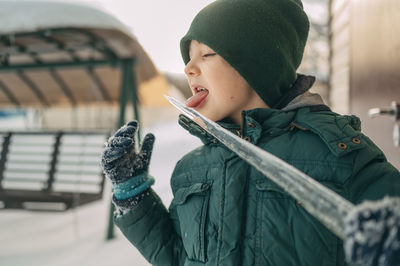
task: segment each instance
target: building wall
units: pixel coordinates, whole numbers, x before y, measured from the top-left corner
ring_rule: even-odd
[[[329,30],[330,56],[329,95],[329,103],[333,110],[339,113],[346,114],[350,112],[349,104],[350,86],[350,33],[350,0],[330,0],[329,9],[330,9]]]
[[[369,136],[384,152],[390,162],[400,169],[400,149],[394,146],[393,137],[393,131],[395,123],[394,118],[387,115],[381,115],[374,118],[368,116],[369,110],[376,107],[388,109],[393,101],[400,103],[400,0],[351,0],[351,47],[350,110],[351,112],[360,117],[363,122],[363,132]]]
[[[329,88],[330,102],[334,111],[345,114],[350,113],[359,117],[362,122],[362,132],[371,138],[383,151],[388,159],[395,167],[400,168],[400,149],[394,146],[393,137],[393,129],[396,123],[393,118],[388,115],[383,115],[373,118],[368,115],[370,109],[377,107],[385,109],[389,109],[392,101],[400,103],[400,16],[400,1],[396,0],[330,0],[330,71]]]

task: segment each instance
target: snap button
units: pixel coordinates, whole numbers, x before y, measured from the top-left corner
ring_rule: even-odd
[[[296,200],[296,205],[299,206],[303,205],[302,204],[301,202],[297,201]]]
[[[345,143],[341,142],[340,142],[337,144],[338,148],[343,150],[347,149],[347,145]]]
[[[218,144],[218,140],[216,139],[214,139],[213,142],[214,144]]]
[[[362,141],[356,138],[354,138],[353,137],[352,142],[356,144],[360,144],[361,142]]]
[[[254,128],[256,127],[253,123],[249,122],[248,125],[249,127]]]
[[[244,141],[245,140],[249,142],[251,142],[251,138],[249,136],[245,136],[247,137],[244,137]]]

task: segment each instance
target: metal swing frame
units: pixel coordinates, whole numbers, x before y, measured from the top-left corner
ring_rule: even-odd
[[[26,73],[39,70],[47,71],[69,102],[72,107],[77,105],[78,101],[74,96],[71,89],[57,71],[64,69],[84,69],[89,76],[105,102],[113,102],[101,80],[95,71],[95,67],[106,66],[120,69],[122,74],[119,101],[119,119],[117,127],[122,126],[125,122],[125,113],[128,102],[132,102],[134,118],[139,121],[139,114],[136,79],[134,69],[136,61],[136,57],[120,57],[107,44],[102,38],[85,29],[77,28],[58,28],[32,32],[0,35],[0,73],[10,72],[16,73],[18,78],[29,88],[43,107],[51,107],[51,102],[47,99],[43,89],[30,78]],[[66,193],[62,194],[51,192],[54,171],[49,171],[48,188],[41,191],[32,191],[28,193],[24,190],[11,192],[0,186],[0,200],[7,202],[6,207],[21,208],[23,201],[65,202],[68,208],[75,206],[72,203],[73,193]],[[0,80],[0,90],[15,107],[20,108],[25,107],[14,94],[13,90]],[[22,44],[18,41],[23,38],[36,39],[50,48],[46,50],[36,50]],[[62,52],[69,56],[69,60],[47,62],[41,58],[45,53]],[[104,174],[98,173],[102,175],[101,190],[95,195],[83,195],[82,205],[102,198],[104,183]],[[0,168],[0,184],[4,178],[7,158],[7,146],[2,152]],[[112,218],[113,206],[111,205],[106,239],[112,239],[114,235]],[[72,35],[80,37],[81,41],[75,44],[67,44],[59,40]],[[93,51],[97,54],[96,58],[82,58],[78,55],[80,51]],[[25,56],[32,62],[16,63],[12,62],[14,56]],[[52,163],[52,170],[55,166],[57,153],[57,146],[55,144]],[[6,140],[3,146],[8,144]]]

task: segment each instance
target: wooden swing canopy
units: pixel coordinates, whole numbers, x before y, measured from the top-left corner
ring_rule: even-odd
[[[115,18],[96,8],[84,5],[58,2],[28,1],[0,1],[0,108],[11,108],[67,106],[73,107],[95,102],[119,104],[120,110],[119,126],[124,123],[126,106],[128,101],[132,102],[135,119],[139,120],[137,88],[146,89],[147,84],[161,76],[144,50],[127,28]],[[108,136],[106,132],[88,132],[0,132],[0,201],[4,208],[26,208],[26,203],[63,203],[67,209],[101,199],[104,186],[104,177],[99,164],[99,155]],[[87,167],[92,167],[88,173]],[[45,140],[45,144],[38,141]],[[84,190],[89,187],[89,191]]]
[[[96,8],[88,6],[68,3],[35,1],[0,1],[0,107],[46,107],[58,105],[69,105],[73,106],[95,102],[118,103],[132,91],[136,94],[136,85],[141,85],[159,76],[158,72],[149,57],[136,39],[125,26],[113,17]],[[125,93],[121,93],[126,86]]]

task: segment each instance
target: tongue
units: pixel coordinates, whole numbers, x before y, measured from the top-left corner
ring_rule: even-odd
[[[189,107],[195,107],[199,105],[208,95],[209,92],[207,91],[201,91],[190,97],[186,102],[186,106]]]

